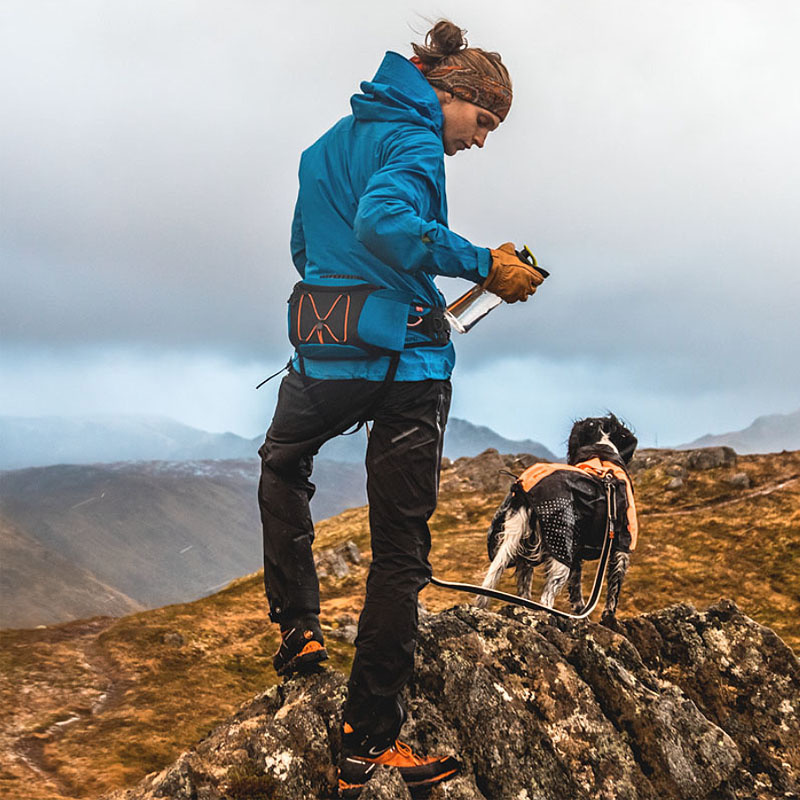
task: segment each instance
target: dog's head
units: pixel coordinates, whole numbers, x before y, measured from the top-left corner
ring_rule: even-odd
[[[568,443],[568,464],[574,464],[578,462],[577,452],[587,446],[602,445],[610,445],[616,449],[625,464],[629,463],[636,449],[638,441],[635,435],[613,414],[609,413],[606,417],[592,417],[577,421],[573,424]]]

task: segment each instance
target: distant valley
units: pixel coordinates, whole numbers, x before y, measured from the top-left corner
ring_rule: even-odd
[[[59,465],[0,473],[0,627],[28,627],[101,614],[115,616],[204,596],[242,575],[261,567],[261,531],[257,502],[258,462],[222,459],[218,461],[148,462],[84,465]],[[314,471],[320,486],[311,506],[317,520],[329,517],[346,508],[365,504],[363,466],[319,460]]]

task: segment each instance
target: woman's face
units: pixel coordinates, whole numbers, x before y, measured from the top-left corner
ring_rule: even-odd
[[[443,136],[444,150],[447,155],[453,155],[462,150],[468,149],[475,145],[482,149],[489,132],[495,130],[500,123],[499,117],[485,109],[456,97],[452,93],[438,90],[437,95],[440,101],[444,119]]]

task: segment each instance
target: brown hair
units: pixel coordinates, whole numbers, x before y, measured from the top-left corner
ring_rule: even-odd
[[[423,74],[427,74],[438,67],[463,67],[504,87],[510,95],[512,88],[511,78],[498,53],[469,46],[465,35],[467,31],[460,28],[449,20],[439,19],[427,33],[423,44],[411,44]]]

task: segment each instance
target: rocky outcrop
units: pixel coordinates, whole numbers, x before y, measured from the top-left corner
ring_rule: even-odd
[[[514,479],[533,463],[541,459],[529,454],[509,455],[499,453],[495,448],[489,448],[473,458],[463,457],[452,462],[444,460],[440,484],[441,490],[454,491],[475,491],[492,492],[507,491]]]
[[[322,549],[315,554],[314,560],[319,578],[324,578],[330,575],[338,580],[350,574],[350,564],[358,565],[361,561],[361,555],[357,544],[350,540],[336,546]]]
[[[431,800],[564,800],[568,798],[603,798],[609,800],[772,799],[797,797],[800,774],[800,665],[794,654],[775,634],[740,613],[733,604],[722,600],[703,614],[683,604],[617,624],[615,630],[588,622],[573,622],[508,606],[494,613],[462,605],[422,620],[415,676],[406,693],[410,715],[403,737],[420,750],[457,754],[463,763],[462,775],[432,791]],[[110,796],[116,800],[214,800],[334,798],[345,678],[332,670],[278,685],[254,699],[163,772],[149,776],[139,786]],[[362,800],[396,799],[410,796],[393,770],[380,769],[361,794]]]
[[[443,458],[440,486],[442,490],[496,492],[508,490],[514,479],[533,463],[546,460],[526,453],[515,455],[499,453],[496,449],[489,448],[473,458],[465,457],[452,461]],[[737,454],[732,448],[720,446],[688,450],[671,450],[645,449],[637,451],[630,465],[630,471],[635,475],[647,469],[658,468],[663,476],[672,479],[668,489],[677,489],[682,487],[690,472],[699,472],[716,468],[735,469],[738,462]],[[725,479],[734,488],[749,488],[750,478],[744,473],[733,473]]]
[[[630,464],[630,471],[634,473],[653,467],[663,467],[666,474],[676,475],[685,479],[687,471],[699,471],[721,467],[728,468],[735,468],[738,462],[737,454],[731,447],[723,446],[687,450],[647,449],[638,450]]]
[[[661,678],[678,686],[706,718],[725,730],[736,744],[742,760],[732,777],[713,797],[719,800],[746,798],[800,798],[800,674],[797,657],[774,632],[743,616],[733,602],[722,600],[702,615],[682,605],[634,618],[625,625],[626,636],[641,656],[644,664]]]

